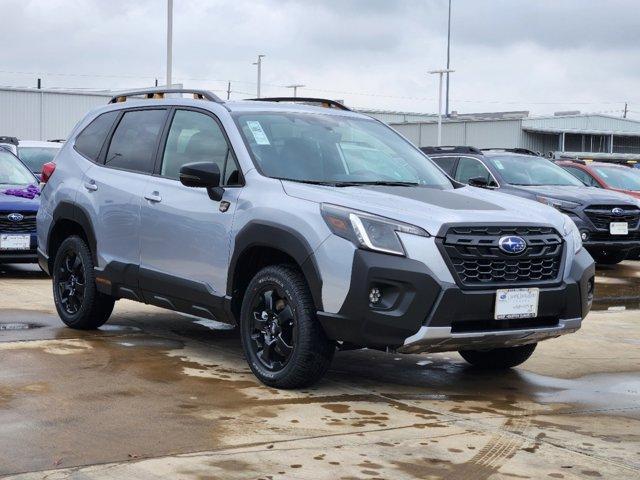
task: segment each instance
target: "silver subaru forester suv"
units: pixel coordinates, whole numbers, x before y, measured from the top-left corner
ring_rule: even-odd
[[[52,275],[55,304],[61,320],[71,328],[96,329],[107,321],[117,299],[125,298],[239,326],[244,353],[253,372],[264,384],[282,388],[298,388],[315,383],[327,370],[336,349],[370,348],[405,353],[457,351],[473,366],[506,369],[526,361],[539,341],[576,331],[591,307],[595,268],[571,219],[552,208],[535,202],[456,183],[419,150],[386,125],[330,100],[281,98],[225,102],[208,91],[155,89],[121,93],[106,106],[88,114],[75,128],[56,160],[43,168],[42,205],[37,217],[39,262]]]

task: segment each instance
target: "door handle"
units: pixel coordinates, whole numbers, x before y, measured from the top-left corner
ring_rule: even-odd
[[[156,203],[158,203],[162,201],[162,197],[160,196],[159,192],[155,191],[153,193],[147,194],[144,195],[144,198],[151,202]]]
[[[98,186],[95,184],[95,180],[91,180],[89,181],[84,183],[84,187],[89,191],[96,191],[98,190]]]

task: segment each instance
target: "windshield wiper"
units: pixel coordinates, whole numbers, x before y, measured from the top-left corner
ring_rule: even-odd
[[[420,183],[413,182],[391,181],[364,181],[360,182],[336,182],[335,186],[340,187],[356,186],[360,186],[364,185],[366,186],[370,185],[379,186],[377,185],[384,186],[418,186]]]
[[[274,177],[281,180],[294,182],[308,184],[317,185],[332,186],[336,186],[336,182],[321,181],[309,180],[296,179],[288,178],[282,178]]]

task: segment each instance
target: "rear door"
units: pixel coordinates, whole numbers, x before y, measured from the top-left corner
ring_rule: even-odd
[[[137,270],[140,260],[140,210],[144,191],[154,168],[159,140],[167,118],[168,110],[160,108],[129,109],[121,112],[113,127],[112,132],[102,148],[98,161],[85,172],[84,185],[85,196],[89,199],[92,220],[97,242],[98,264],[101,269],[110,268],[114,283],[123,284],[130,288],[137,288]]]
[[[228,259],[230,247],[230,230],[242,183],[242,177],[233,151],[218,119],[211,112],[178,107],[174,111],[161,147],[156,174],[146,186],[142,200],[141,257],[141,285],[148,302],[179,310],[187,311],[199,316],[214,317],[215,303],[225,295]],[[221,172],[221,183],[225,190],[221,201],[212,200],[205,189],[186,187],[179,182],[179,170],[185,164],[195,162],[216,162]]]

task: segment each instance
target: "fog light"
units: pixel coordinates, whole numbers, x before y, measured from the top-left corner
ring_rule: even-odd
[[[382,294],[379,288],[375,287],[372,287],[369,293],[369,300],[371,304],[377,304],[381,301]]]
[[[581,237],[582,241],[584,241],[588,240],[589,235],[588,234],[588,233],[583,231],[582,233],[581,231]]]

